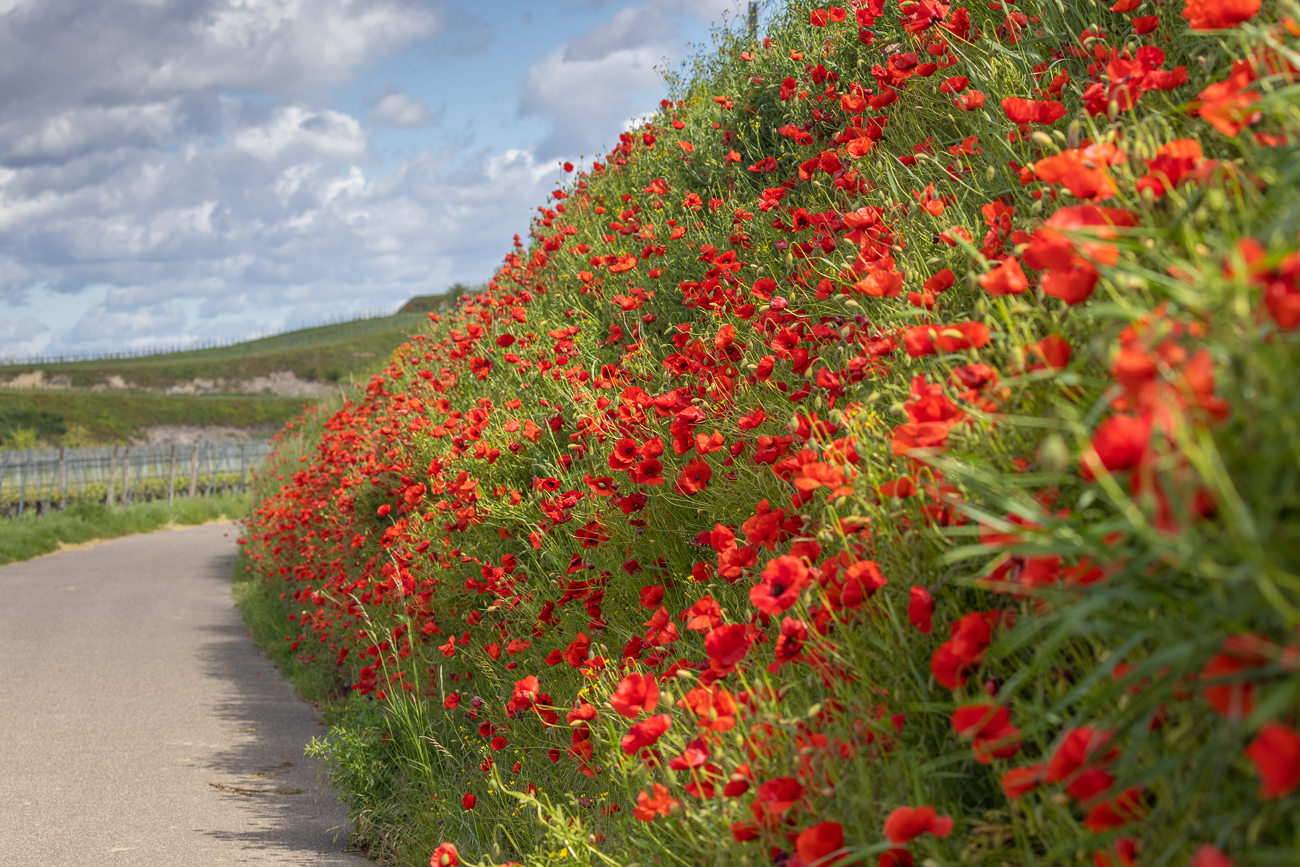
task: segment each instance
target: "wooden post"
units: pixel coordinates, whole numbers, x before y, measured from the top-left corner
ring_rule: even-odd
[[[191,463],[191,476],[188,491],[188,497],[193,498],[196,493],[199,461],[200,443],[196,441],[192,450]]]
[[[59,468],[60,490],[59,507],[61,512],[66,509],[67,501],[67,469],[66,448],[60,445],[59,456]]]
[[[4,485],[7,468],[10,460],[11,450],[5,449],[3,455],[3,460],[0,464],[0,517],[3,517],[7,511],[4,498]]]
[[[173,443],[170,448],[169,473],[167,492],[167,504],[170,508],[173,503],[174,490],[176,470],[176,444]]]
[[[50,510],[53,491],[57,480],[54,470],[55,468],[51,466],[51,477],[48,485],[46,489],[44,501],[41,513],[43,515],[48,516]]]
[[[246,491],[247,477],[247,460],[248,442],[246,441],[241,444],[240,455],[240,489],[241,493]]]
[[[128,502],[130,490],[130,475],[129,477],[131,447],[127,445],[123,454],[122,467],[122,484],[121,502],[124,507]]]
[[[17,516],[21,517],[23,513],[25,505],[25,497],[28,480],[31,469],[33,448],[29,447],[27,454],[27,458],[22,471],[20,490],[20,495]]]
[[[210,473],[206,490],[204,496],[209,497],[213,495],[216,476],[217,464],[217,459],[216,454],[217,450],[217,446],[214,442],[208,449],[208,454],[210,469]]]
[[[106,505],[111,509],[115,504],[115,489],[118,446],[114,445],[110,460],[110,465],[108,474],[107,485]]]

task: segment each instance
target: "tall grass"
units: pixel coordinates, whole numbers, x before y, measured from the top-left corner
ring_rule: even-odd
[[[65,511],[53,511],[47,516],[30,512],[22,517],[0,520],[0,565],[22,561],[58,551],[64,547],[154,531],[166,526],[193,526],[220,520],[236,520],[245,515],[254,501],[249,493],[226,493],[209,497],[179,498],[170,506],[160,501],[132,504],[110,508],[103,503],[81,502],[72,505]]]

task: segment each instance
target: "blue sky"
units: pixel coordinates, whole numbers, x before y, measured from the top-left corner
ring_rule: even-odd
[[[561,176],[560,162],[603,155],[633,119],[651,111],[665,92],[655,65],[675,64],[709,41],[709,27],[735,17],[733,0],[520,0],[506,3],[451,0],[85,0],[0,0],[0,90],[8,101],[0,123],[0,356],[145,348],[248,335],[399,304],[405,298],[487,278]]]

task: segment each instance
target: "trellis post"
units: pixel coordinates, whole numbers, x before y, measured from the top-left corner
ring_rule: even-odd
[[[111,453],[107,483],[106,505],[111,509],[115,504],[115,493],[118,446],[114,445]]]
[[[169,475],[167,491],[167,504],[169,508],[173,505],[173,501],[176,470],[176,443],[170,445],[169,468]]]

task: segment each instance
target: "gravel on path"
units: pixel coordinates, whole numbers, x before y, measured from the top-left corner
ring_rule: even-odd
[[[123,538],[106,544],[0,567],[0,867],[183,867],[212,864],[362,865],[363,857],[342,852],[349,828],[346,812],[302,747],[322,731],[312,705],[294,699],[288,684],[247,636],[230,594],[238,528],[223,524]]]

